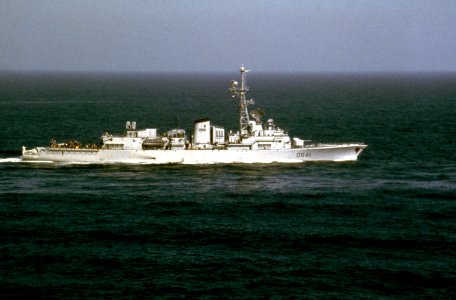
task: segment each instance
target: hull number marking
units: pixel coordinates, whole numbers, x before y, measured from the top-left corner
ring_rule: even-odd
[[[297,155],[298,158],[311,157],[311,153],[307,152],[298,152]]]

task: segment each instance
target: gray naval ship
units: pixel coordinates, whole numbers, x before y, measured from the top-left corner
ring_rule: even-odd
[[[296,163],[308,161],[354,161],[367,146],[363,143],[315,143],[295,137],[291,138],[286,131],[278,127],[272,118],[263,123],[262,118],[264,114],[261,110],[255,109],[249,112],[248,107],[254,101],[245,97],[249,89],[246,83],[246,75],[248,71],[241,65],[240,72],[240,83],[233,80],[230,84],[230,90],[234,98],[239,99],[239,130],[226,132],[224,128],[212,124],[210,119],[201,119],[194,121],[192,134],[190,138],[183,129],[172,129],[162,134],[158,132],[157,128],[136,129],[136,122],[126,121],[126,130],[124,134],[116,136],[106,133],[101,136],[99,144],[83,145],[74,140],[64,143],[57,143],[53,139],[48,147],[22,148],[22,160],[27,161],[56,162],[83,163],[128,163],[151,164],[204,164],[227,163]]]

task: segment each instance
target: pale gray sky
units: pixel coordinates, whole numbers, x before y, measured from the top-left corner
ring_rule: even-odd
[[[124,71],[236,71],[241,63],[257,71],[341,72],[378,71],[456,71],[456,0],[284,0],[280,1],[218,0],[128,0],[0,0],[0,70]]]

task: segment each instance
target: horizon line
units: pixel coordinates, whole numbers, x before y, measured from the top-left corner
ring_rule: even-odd
[[[164,75],[169,74],[169,75],[184,74],[228,74],[237,73],[239,70],[227,71],[212,71],[190,70],[173,71],[169,70],[153,70],[149,71],[141,70],[48,70],[42,69],[38,70],[24,69],[0,69],[0,74],[14,73],[19,74],[37,74],[41,73],[52,74],[95,74],[99,75],[104,74],[118,75],[125,74],[160,74]],[[353,71],[344,71],[340,70],[336,71],[323,70],[315,71],[317,70],[305,71],[282,71],[260,70],[254,70],[253,68],[252,72],[259,74],[291,74],[312,75],[316,75],[320,74],[323,75],[364,74],[449,74],[456,73],[456,70],[375,70]]]

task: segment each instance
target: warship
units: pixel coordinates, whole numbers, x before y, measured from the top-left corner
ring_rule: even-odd
[[[262,122],[264,112],[259,109],[248,110],[248,106],[255,103],[252,99],[247,99],[246,95],[249,90],[246,81],[247,70],[241,65],[240,72],[240,83],[232,80],[230,84],[230,91],[233,97],[239,101],[239,131],[230,130],[226,132],[224,127],[213,125],[210,119],[205,118],[193,121],[193,133],[189,136],[183,128],[172,129],[160,134],[157,128],[136,129],[136,122],[127,120],[125,133],[121,135],[113,135],[107,132],[102,135],[98,144],[82,145],[77,140],[71,140],[65,143],[58,143],[52,139],[49,146],[32,148],[22,147],[22,161],[89,163],[177,164],[211,164],[222,163],[226,164],[241,163],[297,163],[309,161],[355,161],[367,145],[363,143],[317,143],[295,137],[291,138],[286,131],[278,127],[272,118]]]

